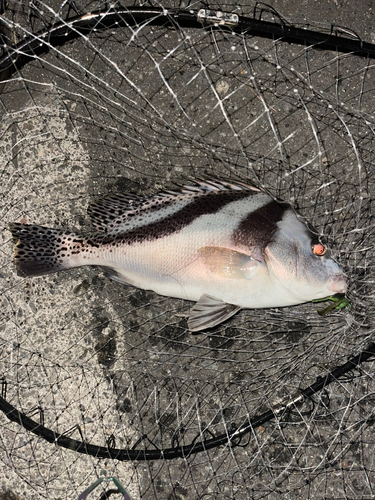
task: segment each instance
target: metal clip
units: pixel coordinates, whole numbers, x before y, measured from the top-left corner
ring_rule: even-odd
[[[100,483],[105,482],[113,481],[119,491],[123,496],[125,500],[131,500],[130,496],[117,479],[113,477],[109,477],[111,478],[100,478],[94,483],[90,486],[80,495],[78,500],[86,500],[88,494],[92,492]]]
[[[281,402],[272,406],[271,409],[275,416],[276,416],[288,409],[300,404],[304,401],[304,395],[298,392],[293,395],[284,399],[285,400]]]
[[[199,9],[197,16],[198,21],[209,24],[213,24],[223,26],[234,26],[238,25],[239,21],[239,16],[236,14],[220,11],[211,10],[203,9]]]

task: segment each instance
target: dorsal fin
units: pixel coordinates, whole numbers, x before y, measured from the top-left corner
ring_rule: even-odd
[[[217,191],[239,191],[250,190],[256,192],[262,191],[255,186],[235,181],[223,181],[221,180],[200,178],[195,180],[190,180],[191,184],[179,186],[171,190],[162,191],[153,195],[147,196],[131,194],[117,194],[108,196],[90,204],[88,208],[88,213],[95,228],[100,231],[109,232],[125,223],[135,216],[146,210],[158,210],[163,208],[175,201],[182,201],[187,198],[200,196]]]
[[[90,204],[87,211],[95,228],[101,231],[106,231],[111,223],[120,217],[124,216],[127,217],[129,213],[133,212],[143,204],[147,199],[146,197],[129,194],[120,194],[122,193],[108,196]]]
[[[183,185],[180,189],[181,192],[201,192],[203,193],[208,191],[212,192],[213,191],[242,191],[247,190],[254,191],[258,192],[263,191],[252,183],[244,183],[239,181],[223,180],[202,177],[189,181],[193,184]]]

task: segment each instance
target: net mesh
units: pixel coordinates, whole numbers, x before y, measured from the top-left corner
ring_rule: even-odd
[[[374,67],[372,59],[216,29],[173,28],[170,24],[119,26],[121,18],[105,29],[91,29],[31,60],[2,84],[0,133],[1,247],[0,374],[3,378],[3,396],[14,408],[59,434],[108,449],[161,450],[176,448],[228,433],[278,405],[363,350],[372,342],[374,329],[373,279],[374,245]],[[202,176],[255,182],[275,196],[293,204],[325,237],[350,278],[351,308],[320,317],[311,303],[291,308],[241,311],[229,321],[199,335],[190,334],[183,314],[191,304],[112,282],[97,268],[84,268],[28,280],[16,275],[8,222],[21,221],[82,232],[91,226],[86,212],[89,202],[109,193],[130,191],[145,194],[171,187],[174,181]],[[198,498],[263,499],[374,498],[374,363],[369,360],[301,404],[295,405],[233,442],[174,460],[128,461],[91,456],[51,444],[1,413],[0,458],[3,470],[0,498],[75,498],[99,477],[117,476],[133,500]],[[2,16],[13,30],[3,28],[3,41],[12,45],[70,17],[121,5],[78,2],[9,2]],[[210,7],[252,16],[252,8],[228,3]],[[365,10],[362,14],[361,37],[371,33]],[[276,20],[266,7],[262,18]],[[191,3],[189,9],[206,8],[202,3]],[[101,485],[95,495],[103,494],[108,485]],[[187,7],[163,3],[162,7]]]

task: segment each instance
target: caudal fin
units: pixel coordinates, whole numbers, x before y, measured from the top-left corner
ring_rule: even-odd
[[[29,225],[18,223],[11,223],[9,226],[15,245],[15,263],[20,276],[38,276],[55,272],[77,266],[74,261],[75,255],[80,253],[83,244],[83,240],[75,234],[35,225]]]

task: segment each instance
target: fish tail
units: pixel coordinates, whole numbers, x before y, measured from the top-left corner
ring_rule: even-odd
[[[65,232],[60,230],[48,228],[36,225],[30,225],[18,223],[11,223],[9,226],[15,245],[15,254],[14,259],[19,275],[26,276],[39,276],[82,265],[77,257],[80,253],[85,242],[82,238],[73,233]]]

